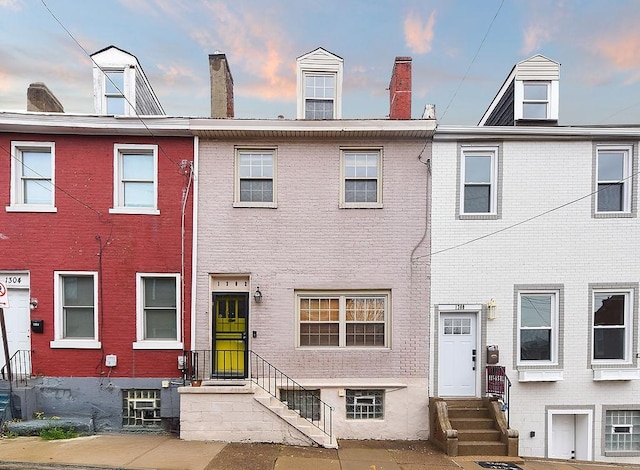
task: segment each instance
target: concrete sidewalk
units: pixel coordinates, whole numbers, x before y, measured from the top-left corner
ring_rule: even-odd
[[[613,464],[479,456],[450,458],[424,441],[341,441],[339,450],[308,447],[297,447],[274,444],[248,444],[190,441],[183,441],[171,435],[145,434],[101,434],[66,440],[46,441],[37,436],[0,439],[0,469],[22,470],[63,468],[67,470],[90,468],[97,469],[156,470],[461,470],[483,470],[478,461],[502,462],[512,466],[503,470],[569,470],[611,470]],[[615,465],[616,469],[628,468],[640,470],[640,465]]]

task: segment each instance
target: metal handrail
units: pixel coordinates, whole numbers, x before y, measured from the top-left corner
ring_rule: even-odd
[[[506,368],[503,366],[488,365],[486,369],[487,377],[487,394],[498,397],[502,403],[501,411],[506,414],[507,428],[509,428],[509,411],[510,389],[512,384],[509,378],[506,374]]]
[[[17,350],[11,357],[8,362],[0,369],[0,373],[2,377],[2,380],[8,380],[11,384],[13,381],[17,387],[21,384],[27,385],[28,380],[31,376],[32,367],[31,356],[31,350]],[[6,367],[9,363],[10,368]]]
[[[333,408],[312,392],[301,385],[271,364],[255,352],[249,350],[251,380],[266,391],[273,397],[277,399],[320,430],[331,439],[333,439]],[[301,398],[305,400],[310,396],[312,397],[310,406],[306,402],[304,407],[299,406]],[[286,401],[280,395],[284,390],[288,396]]]

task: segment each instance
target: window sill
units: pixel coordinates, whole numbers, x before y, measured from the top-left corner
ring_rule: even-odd
[[[339,209],[382,209],[384,208],[382,203],[345,203],[343,202],[339,204]]]
[[[461,220],[495,220],[500,219],[498,215],[494,213],[475,213],[471,214],[459,214],[458,218]]]
[[[55,349],[101,349],[101,342],[93,340],[69,340],[61,339],[59,340],[55,340],[50,342],[50,348]]]
[[[117,208],[110,208],[109,211],[110,214],[119,214],[140,215],[160,215],[160,210],[153,208],[130,208],[121,207]]]
[[[596,218],[604,219],[611,218],[630,218],[635,217],[635,214],[634,214],[630,212],[616,212],[612,211],[610,212],[597,212],[593,214],[593,217]]]
[[[258,208],[277,209],[277,203],[271,202],[246,202],[234,202],[233,205],[234,208]]]
[[[604,455],[608,457],[635,457],[640,456],[640,452],[636,451],[606,451],[605,450]]]
[[[640,369],[634,368],[602,368],[598,369],[593,369],[593,381],[619,381],[640,380]]]
[[[173,341],[170,340],[166,341],[139,341],[132,343],[133,350],[183,350],[183,343],[178,341]]]
[[[518,382],[554,382],[563,380],[563,370],[520,370],[519,375]]]
[[[57,208],[53,206],[48,206],[42,205],[44,206],[34,205],[14,205],[12,206],[6,206],[6,212],[26,212],[49,213],[57,213]]]

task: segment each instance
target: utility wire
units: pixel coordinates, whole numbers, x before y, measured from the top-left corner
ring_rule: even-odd
[[[471,68],[475,62],[484,43],[487,38],[498,15],[504,4],[504,0],[502,0],[493,18],[490,23],[486,32],[477,50],[463,77],[459,83],[452,97],[444,111],[440,119],[443,119],[452,103],[456,97],[462,85],[465,81],[469,73]]]

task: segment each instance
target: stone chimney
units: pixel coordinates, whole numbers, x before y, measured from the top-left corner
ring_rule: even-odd
[[[233,80],[225,54],[217,52],[209,55],[209,61],[211,88],[211,118],[234,118],[234,112]]]
[[[390,95],[390,108],[389,119],[411,119],[412,79],[412,57],[396,57],[395,60],[391,79],[389,87]]]
[[[27,111],[40,112],[46,112],[63,113],[64,111],[63,106],[55,96],[44,83],[40,82],[30,84],[27,93]]]

